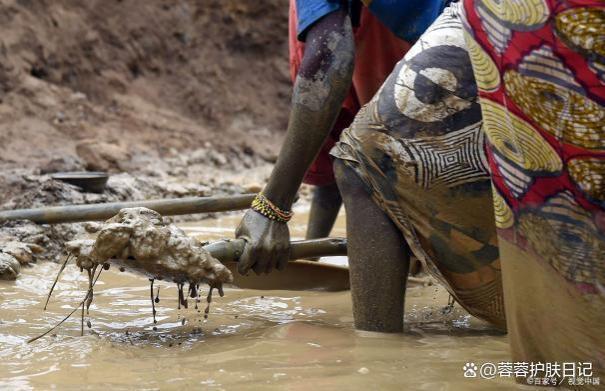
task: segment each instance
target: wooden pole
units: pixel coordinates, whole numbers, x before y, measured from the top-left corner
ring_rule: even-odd
[[[314,257],[347,255],[347,243],[345,238],[323,238],[318,239],[295,241],[291,241],[290,253],[289,260],[295,260]],[[222,240],[211,243],[203,247],[208,251],[216,258],[223,263],[228,262],[236,262],[241,255],[246,244],[245,240],[241,239],[235,239],[233,240]]]
[[[336,292],[350,289],[348,267],[339,266],[320,262],[301,260],[289,263],[285,270],[259,275],[251,272],[244,276],[239,274],[237,261],[243,250],[246,242],[241,239],[217,241],[203,247],[222,262],[232,273],[234,279],[233,283],[237,286],[244,289],[273,290],[315,290]],[[319,239],[291,242],[290,261],[294,261],[301,258],[342,255],[346,255],[346,240],[339,238],[325,238]]]
[[[13,220],[29,220],[41,224],[51,224],[88,221],[101,221],[113,217],[123,208],[144,207],[151,209],[165,216],[172,215],[219,212],[248,209],[256,194],[245,194],[232,196],[216,197],[194,197],[171,199],[122,202],[60,206],[41,208],[8,210],[0,211],[0,223]]]

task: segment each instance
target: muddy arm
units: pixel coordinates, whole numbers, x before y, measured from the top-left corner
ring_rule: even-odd
[[[287,133],[277,161],[264,191],[265,196],[281,209],[289,210],[306,171],[315,158],[332,127],[351,84],[355,50],[351,22],[346,12],[339,10],[326,15],[312,26],[307,35],[305,54],[295,84]],[[285,223],[271,220],[251,209],[246,214],[236,232],[237,237],[246,238],[248,242],[238,264],[239,273],[245,275],[251,268],[256,274],[269,273],[276,268],[280,270],[286,267],[290,242],[288,229]]]
[[[264,192],[266,196],[283,209],[290,209],[297,191],[305,173],[319,151],[334,123],[351,84],[355,52],[350,18],[343,10],[330,13],[312,26],[307,36],[305,53],[294,87],[290,117],[286,137],[275,166]]]

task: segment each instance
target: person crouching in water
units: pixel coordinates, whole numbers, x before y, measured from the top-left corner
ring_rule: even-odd
[[[472,314],[502,329],[505,325],[500,268],[489,173],[481,127],[481,115],[470,59],[465,48],[461,22],[456,2],[443,10],[443,1],[422,2],[373,0],[368,8],[388,26],[406,26],[405,20],[424,21],[429,28],[399,62],[371,101],[361,109],[332,151],[336,177],[346,210],[349,263],[355,327],[363,330],[400,333],[403,329],[404,295],[411,254],[425,263],[429,272],[442,283],[460,304]],[[295,85],[287,136],[269,181],[241,222],[236,235],[249,241],[239,262],[239,273],[266,273],[286,267],[289,248],[288,220],[293,199],[307,169],[319,151],[335,120],[351,84],[355,50],[348,3],[325,2],[336,8],[313,23],[306,31],[306,50]]]

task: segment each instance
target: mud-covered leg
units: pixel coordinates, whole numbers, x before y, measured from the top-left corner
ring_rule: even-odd
[[[336,219],[342,203],[342,199],[336,183],[323,186],[318,186],[314,188],[313,196],[310,213],[308,226],[306,234],[307,239],[323,238],[329,236]]]
[[[384,332],[401,332],[403,328],[403,316],[406,281],[409,268],[409,250],[400,232],[390,219],[372,200],[358,176],[340,161],[336,159],[334,166],[336,176],[347,214],[347,231],[351,289],[355,327],[362,330]]]

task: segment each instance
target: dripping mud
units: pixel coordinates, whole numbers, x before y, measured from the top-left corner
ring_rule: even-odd
[[[81,335],[84,336],[84,313],[88,314],[94,295],[94,287],[103,270],[109,270],[111,264],[117,264],[121,272],[128,268],[139,273],[150,276],[151,305],[154,324],[157,323],[153,287],[155,279],[165,279],[176,283],[178,290],[178,309],[188,308],[187,297],[197,298],[200,283],[207,283],[210,287],[207,298],[206,315],[209,311],[213,289],[217,289],[221,297],[224,296],[223,283],[231,283],[233,279],[229,270],[202,247],[202,243],[173,224],[167,223],[159,213],[146,208],[123,209],[115,216],[102,223],[90,223],[86,230],[95,238],[79,238],[66,243],[67,256],[50,288],[44,308],[46,310],[54,288],[69,261],[73,257],[81,272],[86,271],[88,278],[88,287],[85,297],[79,305],[81,309]],[[76,311],[77,306],[61,321],[39,336],[32,338],[27,342],[33,342],[47,335],[64,322]],[[185,296],[183,290],[186,282],[190,283],[188,292]],[[95,275],[97,268],[99,273]]]
[[[95,276],[101,274],[94,287],[94,299],[84,317],[84,338],[82,332],[81,312],[50,332],[46,337],[29,344],[27,340],[41,334],[57,323],[75,308],[81,310],[90,286],[87,271],[81,272],[72,262],[66,266],[55,288],[47,310],[43,311],[48,292],[62,264],[43,262],[22,271],[22,275],[15,282],[0,282],[0,389],[70,389],[80,387],[84,377],[89,389],[108,389],[142,388],[151,389],[188,387],[226,389],[281,389],[311,383],[330,389],[357,388],[402,389],[402,385],[410,389],[520,389],[514,383],[503,380],[464,379],[461,368],[468,360],[497,362],[508,360],[507,338],[468,315],[457,305],[445,311],[449,295],[439,286],[414,286],[408,289],[406,305],[406,331],[402,336],[357,332],[352,329],[350,292],[308,292],[243,290],[226,285],[223,297],[213,298],[207,285],[176,284],[110,268],[97,267]],[[181,225],[186,232],[203,240],[214,240],[231,235],[239,216],[228,217]],[[303,236],[306,214],[298,213],[292,227],[292,238]],[[344,220],[341,216],[334,236],[344,236]],[[211,311],[197,305],[205,297]]]

